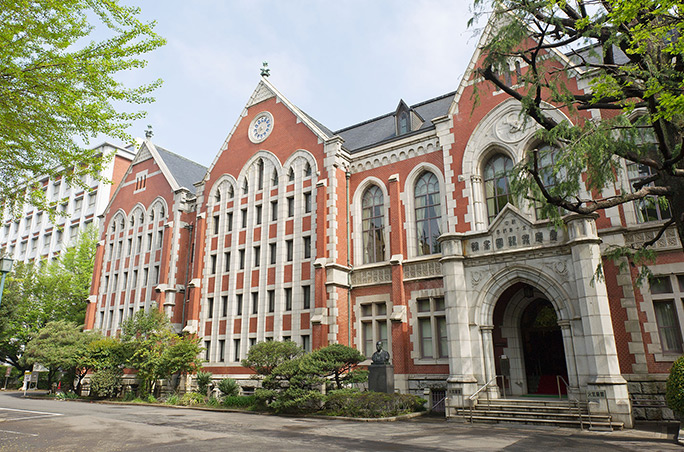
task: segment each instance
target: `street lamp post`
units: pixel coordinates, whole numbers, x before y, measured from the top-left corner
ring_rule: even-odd
[[[7,274],[11,271],[13,264],[13,259],[6,257],[0,258],[0,273],[2,274],[0,282],[0,307],[1,305],[2,297],[4,289],[5,278]]]

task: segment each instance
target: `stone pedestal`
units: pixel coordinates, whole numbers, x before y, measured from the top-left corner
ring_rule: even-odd
[[[393,364],[372,364],[369,366],[368,387],[369,391],[388,393],[394,393],[394,379]]]

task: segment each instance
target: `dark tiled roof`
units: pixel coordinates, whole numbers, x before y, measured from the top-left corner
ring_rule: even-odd
[[[205,175],[207,168],[201,165],[179,155],[173,153],[159,146],[155,146],[161,157],[179,186],[187,188],[191,193],[195,194],[195,188],[194,183],[199,182]]]
[[[334,136],[334,132],[332,131],[328,128],[306,113],[300,110],[304,116],[312,122],[327,135],[330,137]]]
[[[351,152],[356,152],[374,145],[397,138],[394,111],[385,115],[334,132],[334,134],[339,135],[345,140],[344,147]],[[425,120],[420,129],[412,133],[423,131],[435,127],[430,120],[440,116],[446,115],[453,100],[455,92],[446,94],[411,106],[412,109]]]
[[[571,51],[566,54],[573,63],[578,64],[582,62],[583,60],[589,63],[601,63],[600,56],[602,52],[602,48],[599,46],[589,46],[573,51]],[[613,51],[616,64],[623,65],[631,62],[625,53],[618,47],[613,45]]]

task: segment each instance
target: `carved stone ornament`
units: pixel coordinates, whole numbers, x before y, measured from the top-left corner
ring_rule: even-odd
[[[504,116],[495,126],[496,136],[502,141],[509,143],[514,143],[523,140],[526,129],[525,125],[518,112],[511,112]]]

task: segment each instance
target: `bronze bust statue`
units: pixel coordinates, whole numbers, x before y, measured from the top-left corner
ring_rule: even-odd
[[[382,348],[382,341],[378,341],[376,344],[376,351],[371,358],[372,364],[388,364],[390,360],[390,356],[388,352]]]

